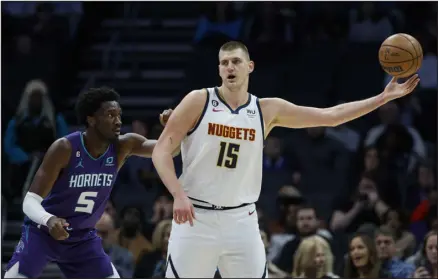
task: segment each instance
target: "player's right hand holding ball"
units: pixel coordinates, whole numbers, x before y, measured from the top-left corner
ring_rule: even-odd
[[[194,208],[191,202],[185,193],[183,193],[174,198],[173,209],[173,217],[176,223],[178,224],[182,224],[188,221],[189,221],[190,225],[193,226],[193,219],[195,219],[195,215]]]
[[[69,226],[69,224],[65,219],[59,218],[55,216],[53,216],[47,221],[47,226],[49,230],[50,235],[56,240],[64,240],[68,238],[69,236],[68,232],[64,229]]]

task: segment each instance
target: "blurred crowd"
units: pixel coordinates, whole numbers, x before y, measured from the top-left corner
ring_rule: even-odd
[[[418,6],[414,3],[378,2],[350,2],[346,3],[312,2],[246,2],[214,2],[203,3],[206,12],[201,18],[198,27],[198,33],[196,39],[200,40],[207,31],[216,32],[221,32],[232,38],[263,43],[269,43],[294,42],[301,45],[308,45],[331,40],[336,41],[348,40],[358,42],[381,42],[392,34],[400,32],[409,33],[415,37],[433,44],[436,33],[436,4]]]
[[[399,102],[391,102],[380,108],[365,130],[358,130],[348,124],[330,128],[321,127],[291,131],[274,131],[266,140],[264,151],[264,170],[262,194],[257,205],[261,235],[266,247],[269,278],[438,278],[437,232],[438,228],[436,147],[431,136],[424,133],[430,126],[419,101],[413,96]],[[80,2],[55,2],[39,3],[10,2],[2,5],[2,21],[7,24],[1,36],[7,47],[3,51],[5,73],[2,77],[3,121],[2,187],[2,229],[7,221],[7,202],[21,200],[46,150],[54,140],[67,134],[72,124],[66,121],[62,104],[63,94],[59,92],[59,73],[74,42],[83,11]],[[413,2],[356,2],[335,4],[322,2],[206,2],[201,4],[204,12],[199,20],[194,37],[195,44],[211,43],[219,38],[238,39],[255,44],[273,44],[290,43],[306,47],[328,41],[380,42],[393,33],[402,32],[409,33],[423,42],[425,58],[420,73],[422,89],[437,88],[436,26],[437,4],[417,5]],[[171,229],[172,199],[160,180],[150,159],[130,158],[120,172],[110,202],[96,227],[105,248],[123,278],[163,277],[166,266],[167,244]],[[130,119],[126,129],[153,139],[158,138],[163,129],[157,119]],[[181,173],[181,158],[175,158],[177,172]],[[215,276],[220,278],[220,269]],[[420,121],[424,126],[416,127]]]

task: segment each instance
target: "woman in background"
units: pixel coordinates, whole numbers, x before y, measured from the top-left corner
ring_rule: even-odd
[[[344,275],[345,278],[390,278],[384,274],[383,274],[380,262],[377,255],[376,247],[373,240],[369,236],[365,235],[355,235],[351,240],[349,244],[349,251],[345,266]]]
[[[293,278],[339,278],[338,276],[333,274],[333,255],[329,245],[326,240],[319,236],[315,235],[315,236],[308,237],[302,240],[294,256],[294,269],[292,275]]]
[[[417,268],[413,276],[415,278],[438,278],[438,251],[437,253],[438,246],[437,241],[437,237],[438,231],[430,231],[425,237],[419,258],[415,262],[416,268]]]
[[[45,152],[55,140],[68,134],[68,127],[62,114],[56,112],[49,95],[49,90],[46,84],[40,80],[31,80],[26,85],[22,94],[20,102],[15,115],[9,122],[5,132],[4,143],[4,150],[10,165],[10,174],[11,180],[7,186],[7,199],[21,197],[22,193],[26,192],[39,165]]]

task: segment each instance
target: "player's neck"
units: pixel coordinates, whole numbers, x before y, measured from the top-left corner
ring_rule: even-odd
[[[235,109],[242,105],[243,105],[248,101],[248,97],[247,86],[243,86],[239,89],[235,91],[233,91],[222,85],[217,89],[219,89],[219,93],[220,95],[231,108]]]
[[[90,130],[87,129],[83,134],[84,142],[85,147],[90,154],[94,157],[98,157],[102,155],[107,149],[109,144],[107,141],[103,141],[94,131]]]

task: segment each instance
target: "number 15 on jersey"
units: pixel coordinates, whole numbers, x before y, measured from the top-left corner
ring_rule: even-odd
[[[238,144],[226,142],[221,142],[220,145],[220,149],[217,164],[218,167],[225,167],[231,169],[232,169],[236,168],[237,164],[239,151],[240,149],[240,145]]]

